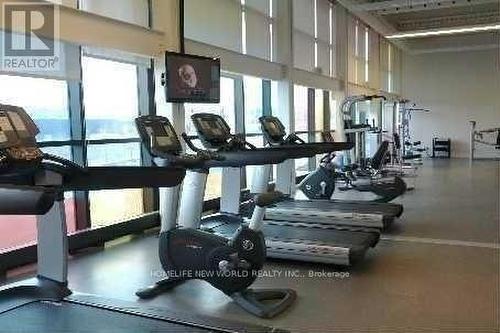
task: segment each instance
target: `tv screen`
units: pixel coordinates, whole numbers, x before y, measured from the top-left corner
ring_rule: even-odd
[[[183,103],[181,102],[198,103],[218,103],[220,100],[220,60],[212,58],[178,53],[166,52],[165,60],[166,62],[166,98],[168,102]]]

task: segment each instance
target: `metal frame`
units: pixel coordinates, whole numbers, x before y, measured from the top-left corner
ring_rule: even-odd
[[[500,149],[500,145],[490,142],[486,141],[482,139],[482,133],[497,133],[498,136],[500,136],[500,127],[480,130],[477,130],[477,121],[470,121],[470,148],[469,159],[471,163],[476,157],[476,143],[479,143],[485,146],[495,147],[492,149],[496,150]],[[500,152],[498,157],[492,157],[486,159],[500,159]]]

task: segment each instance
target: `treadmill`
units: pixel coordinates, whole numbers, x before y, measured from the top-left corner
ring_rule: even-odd
[[[171,187],[179,185],[184,177],[186,170],[179,168],[116,167],[99,167],[83,168],[63,158],[42,153],[34,139],[39,130],[23,109],[11,106],[0,105],[0,215],[38,215],[37,230],[38,272],[35,278],[8,285],[0,288],[0,331],[13,333],[18,332],[140,332],[144,331],[153,332],[285,332],[268,327],[238,323],[189,314],[181,314],[142,304],[105,299],[96,296],[73,293],[68,287],[67,272],[68,242],[64,206],[64,191],[154,187],[158,186]]]
[[[272,258],[289,259],[301,261],[343,265],[351,265],[363,259],[367,251],[378,243],[380,232],[372,228],[358,228],[354,230],[339,226],[327,228],[321,225],[276,222],[267,220],[262,229],[266,240],[267,256]],[[198,134],[198,138],[207,150],[226,153],[231,152],[237,153],[241,151],[241,145],[231,145],[233,136],[229,131],[229,126],[221,116],[204,113],[193,115],[192,119]],[[228,198],[234,201],[234,211],[225,210],[220,213],[204,217],[201,226],[203,230],[229,237],[240,227],[240,221],[232,217],[239,214],[240,200],[240,186],[235,186],[235,193],[229,193],[223,191],[223,200]],[[287,156],[310,157],[329,151],[347,150],[353,144],[345,143],[325,143],[319,145],[303,147],[272,147],[267,149],[276,149],[285,152]],[[266,192],[272,165],[264,165],[259,167],[264,174],[260,177],[265,185],[266,190],[258,193]],[[237,182],[237,178],[231,178],[232,182]],[[244,141],[244,145],[252,145]]]
[[[324,200],[297,200],[291,199],[280,203],[273,208],[269,208],[266,213],[266,219],[278,223],[285,221],[288,223],[311,223],[326,228],[337,226],[384,229],[389,227],[396,219],[402,215],[403,207],[401,204],[360,201]],[[286,135],[285,128],[278,118],[271,116],[264,116],[259,119],[264,136],[269,145],[275,147],[294,147],[297,153],[299,148],[306,149],[314,149],[314,147],[325,147],[326,143],[306,143],[294,134]],[[300,158],[301,156],[290,154],[290,159]],[[318,153],[329,153],[334,151],[324,151]],[[351,146],[345,150],[353,148],[351,143]]]

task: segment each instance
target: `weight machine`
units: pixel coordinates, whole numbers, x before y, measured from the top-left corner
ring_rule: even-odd
[[[471,128],[470,133],[470,161],[474,160],[476,156],[476,150],[477,152],[476,144],[480,144],[484,146],[493,147],[497,152],[495,157],[492,158],[496,159],[500,159],[500,127],[493,128],[480,130],[476,130],[477,122],[475,121],[470,121]],[[486,139],[485,136],[493,136],[493,142]]]
[[[356,105],[361,102],[376,100],[380,99],[385,101],[386,97],[382,95],[356,95],[345,98],[340,105],[340,110],[344,120],[344,131],[347,141],[356,143],[354,148],[347,157],[347,164],[355,163],[363,166],[365,163],[367,152],[367,133],[371,133],[376,135],[376,139],[375,146],[379,146],[382,142],[381,131],[382,115],[382,109],[378,110],[375,114],[370,115],[371,112],[366,112],[362,114]],[[369,116],[374,116],[370,119],[368,119]]]

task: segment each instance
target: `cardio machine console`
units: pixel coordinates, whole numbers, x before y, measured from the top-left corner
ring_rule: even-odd
[[[199,113],[197,114],[193,114],[191,118],[198,134],[199,138],[205,147],[209,148],[216,149],[220,148],[227,144],[232,137],[229,126],[225,120],[221,116],[213,114],[203,113]]]
[[[180,155],[182,152],[182,146],[172,125],[166,117],[158,116],[142,116],[136,119],[136,125],[142,141],[152,156],[163,158],[169,155]]]
[[[35,163],[41,161],[43,157],[42,151],[37,147],[36,136],[39,132],[39,130],[31,118],[24,109],[18,107],[6,105],[0,105],[0,164]]]
[[[261,129],[265,137],[266,141],[273,145],[282,144],[286,136],[286,132],[285,128],[279,119],[275,117],[271,116],[265,116],[258,118],[261,125]]]

